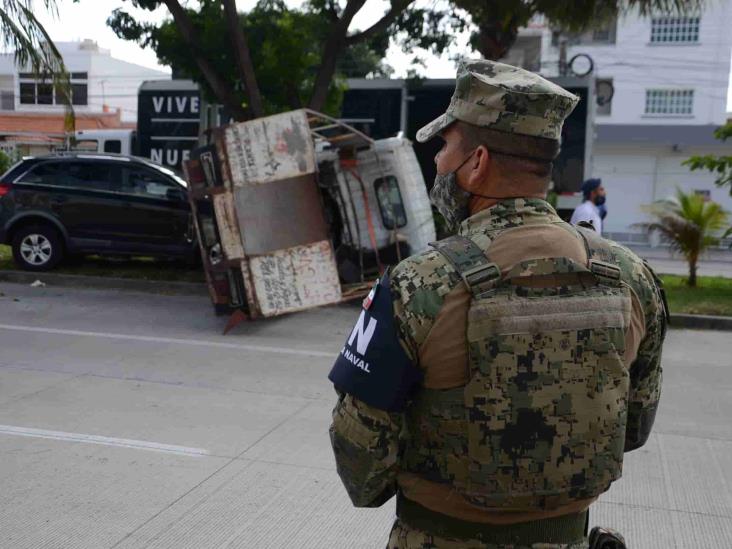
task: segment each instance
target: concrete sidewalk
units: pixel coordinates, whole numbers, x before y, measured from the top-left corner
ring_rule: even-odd
[[[339,549],[384,547],[394,512],[393,501],[378,509],[353,509],[336,474],[327,433],[334,394],[326,376],[358,313],[354,307],[334,307],[243,325],[227,338],[220,335],[225,320],[213,316],[207,296],[161,296],[60,288],[38,288],[0,283],[0,380],[0,548],[40,548],[288,548]],[[732,548],[732,364],[732,342],[727,333],[671,330],[664,352],[664,392],[654,433],[646,446],[626,456],[624,477],[592,508],[591,523],[614,527],[626,534],[631,549]]]
[[[638,246],[628,246],[639,256],[647,260],[656,271],[661,274],[672,274],[688,276],[688,265],[680,254],[672,254],[668,248],[662,247]],[[700,260],[698,264],[698,276],[719,276],[732,278],[732,251],[715,249],[706,253]]]

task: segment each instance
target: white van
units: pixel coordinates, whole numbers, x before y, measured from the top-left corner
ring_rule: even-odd
[[[137,154],[136,147],[136,132],[132,129],[103,129],[99,130],[79,130],[74,133],[74,142],[71,150],[90,152],[109,153],[113,153],[125,155],[133,155]]]

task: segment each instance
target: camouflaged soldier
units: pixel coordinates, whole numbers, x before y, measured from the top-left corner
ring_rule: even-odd
[[[406,259],[375,285],[330,375],[339,395],[330,432],[339,474],[355,506],[379,506],[397,494],[397,517],[387,545],[391,548],[587,548],[587,508],[622,474],[623,453],[642,446],[650,434],[660,394],[661,374],[660,355],[667,322],[662,292],[652,270],[628,249],[602,238],[591,229],[575,228],[563,222],[544,199],[563,124],[579,99],[535,74],[503,64],[481,60],[466,62],[458,71],[456,90],[446,113],[417,133],[419,142],[440,135],[446,142],[435,159],[438,174],[430,196],[446,220],[457,229],[457,235],[432,245],[434,249]],[[598,530],[592,537],[611,540],[611,535]],[[622,547],[597,541],[595,547]]]

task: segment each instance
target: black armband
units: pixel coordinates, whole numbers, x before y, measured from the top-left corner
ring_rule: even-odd
[[[350,394],[369,405],[385,411],[402,411],[412,391],[421,378],[421,372],[407,354],[399,341],[395,325],[389,276],[387,272],[377,283],[364,301],[360,315],[329,375],[337,390]]]

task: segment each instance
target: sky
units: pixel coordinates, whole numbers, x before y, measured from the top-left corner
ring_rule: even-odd
[[[144,10],[134,10],[129,3],[118,0],[82,0],[78,3],[74,3],[70,0],[58,0],[58,15],[54,17],[43,9],[41,0],[35,0],[35,12],[54,41],[76,41],[84,39],[91,39],[97,42],[101,48],[110,49],[113,57],[170,73],[170,68],[159,65],[153,50],[143,49],[133,43],[118,38],[106,24],[107,19],[115,8],[123,7],[141,20],[150,21],[161,21],[167,16],[167,10],[163,7],[152,13]],[[419,52],[420,57],[426,61],[426,69],[420,71],[424,76],[434,78],[449,78],[454,76],[455,70],[451,57],[460,52],[465,52],[468,37],[466,33],[457,37],[456,43],[443,57],[437,57],[426,52]],[[367,0],[366,5],[357,15],[352,25],[351,29],[366,28],[383,14],[388,4],[385,0]],[[387,53],[386,62],[395,69],[395,77],[404,76],[411,65],[411,57],[403,52],[397,46],[392,46]],[[251,8],[257,0],[237,0],[237,7],[243,11]],[[732,113],[732,85],[728,91],[727,111]],[[433,0],[417,0],[417,2],[432,3]]]

